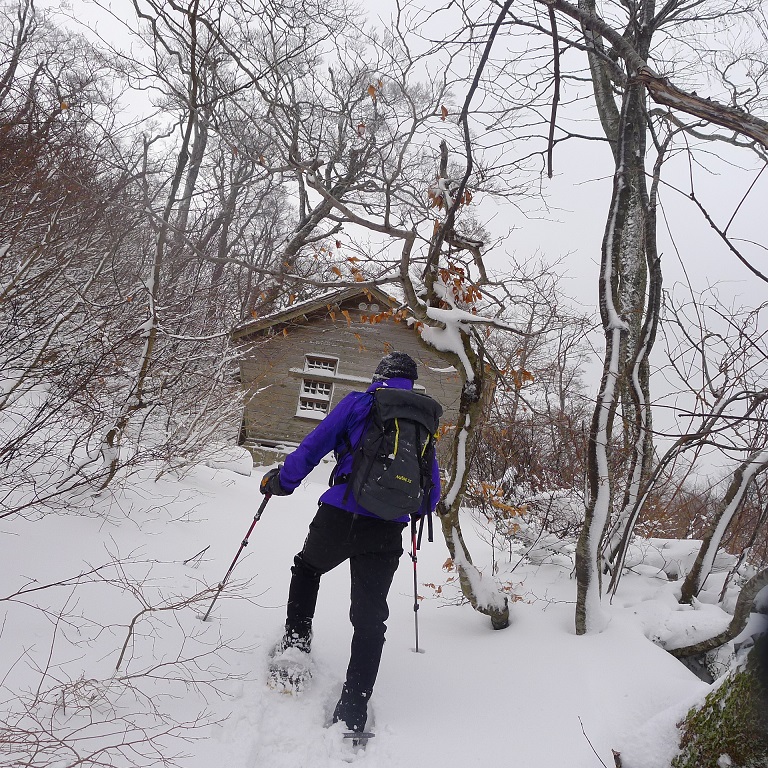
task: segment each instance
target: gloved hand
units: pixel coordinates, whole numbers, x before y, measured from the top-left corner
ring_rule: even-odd
[[[290,495],[292,491],[284,489],[280,483],[280,470],[282,465],[268,471],[261,480],[260,487],[260,492],[265,495],[285,496]]]

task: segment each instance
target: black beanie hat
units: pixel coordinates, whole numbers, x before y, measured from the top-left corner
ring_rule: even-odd
[[[390,378],[405,378],[414,381],[418,378],[416,362],[407,354],[399,351],[393,351],[382,358],[377,367],[372,379],[374,382],[383,381]]]

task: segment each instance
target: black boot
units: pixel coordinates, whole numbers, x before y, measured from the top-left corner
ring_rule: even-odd
[[[308,654],[311,649],[312,633],[311,628],[303,627],[300,629],[296,629],[286,626],[284,635],[274,648],[271,655],[276,656],[282,653],[289,648],[296,648],[301,651]]]
[[[345,683],[342,689],[341,697],[337,703],[333,715],[333,723],[341,721],[345,723],[348,729],[352,732],[364,732],[367,719],[367,708],[370,694],[363,692],[362,693],[350,690]]]

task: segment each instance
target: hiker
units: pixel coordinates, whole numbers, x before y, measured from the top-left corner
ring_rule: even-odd
[[[411,391],[417,376],[416,363],[408,354],[395,351],[382,358],[366,391],[349,393],[279,466],[266,473],[259,488],[263,494],[289,495],[327,453],[333,450],[337,463],[331,476],[331,487],[320,496],[318,510],[311,524],[302,550],[294,559],[288,598],[285,634],[274,650],[273,658],[288,649],[297,649],[309,654],[312,638],[312,626],[321,575],[349,559],[351,579],[350,618],[353,628],[350,657],[345,681],[333,714],[332,723],[343,721],[351,732],[363,732],[366,722],[368,704],[378,672],[385,636],[388,614],[387,595],[402,553],[402,532],[411,517],[394,509],[382,509],[372,502],[368,506],[378,508],[379,515],[360,505],[351,491],[360,470],[355,462],[356,450],[368,432],[376,390],[382,388]],[[433,511],[440,497],[439,468],[432,449],[425,491],[415,515],[423,515]],[[427,401],[437,409],[432,433],[442,410],[433,399],[414,393],[412,399]],[[425,432],[424,437],[432,443],[432,434]],[[389,392],[388,398],[401,397]]]

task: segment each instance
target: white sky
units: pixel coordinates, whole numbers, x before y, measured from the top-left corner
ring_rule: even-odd
[[[514,252],[519,256],[540,253],[552,259],[567,256],[569,293],[583,306],[596,305],[597,279],[601,242],[610,194],[613,165],[607,146],[598,143],[573,141],[556,147],[554,161],[555,177],[542,183],[548,209],[528,203],[530,217],[526,218],[514,207],[478,212],[479,219],[487,221],[495,235],[514,227],[513,237],[488,260],[503,267],[506,252]],[[748,270],[739,264],[708,226],[692,203],[670,189],[662,191],[662,204],[667,214],[675,244],[669,240],[663,215],[659,216],[659,249],[663,257],[666,288],[682,277],[675,245],[696,288],[723,282],[729,286],[728,291],[760,302],[765,292]],[[756,157],[747,151],[730,148],[731,166],[716,157],[724,152],[723,144],[712,144],[697,156],[711,168],[693,167],[697,194],[722,225],[728,220],[761,166]],[[768,176],[766,172],[755,187],[730,230],[738,237],[759,242],[763,235],[762,216],[768,197]],[[90,0],[37,0],[38,7],[71,9],[71,16],[81,21],[88,18],[104,37],[116,36],[122,42],[124,38],[118,25]],[[668,164],[665,177],[686,194],[690,188],[688,160],[682,155]],[[375,16],[386,18],[395,6],[393,0],[366,1]],[[108,0],[104,5],[120,15],[132,16],[130,0]],[[768,253],[764,249],[745,247],[745,253],[751,254],[758,266]],[[582,118],[561,107],[560,119],[566,122]]]

